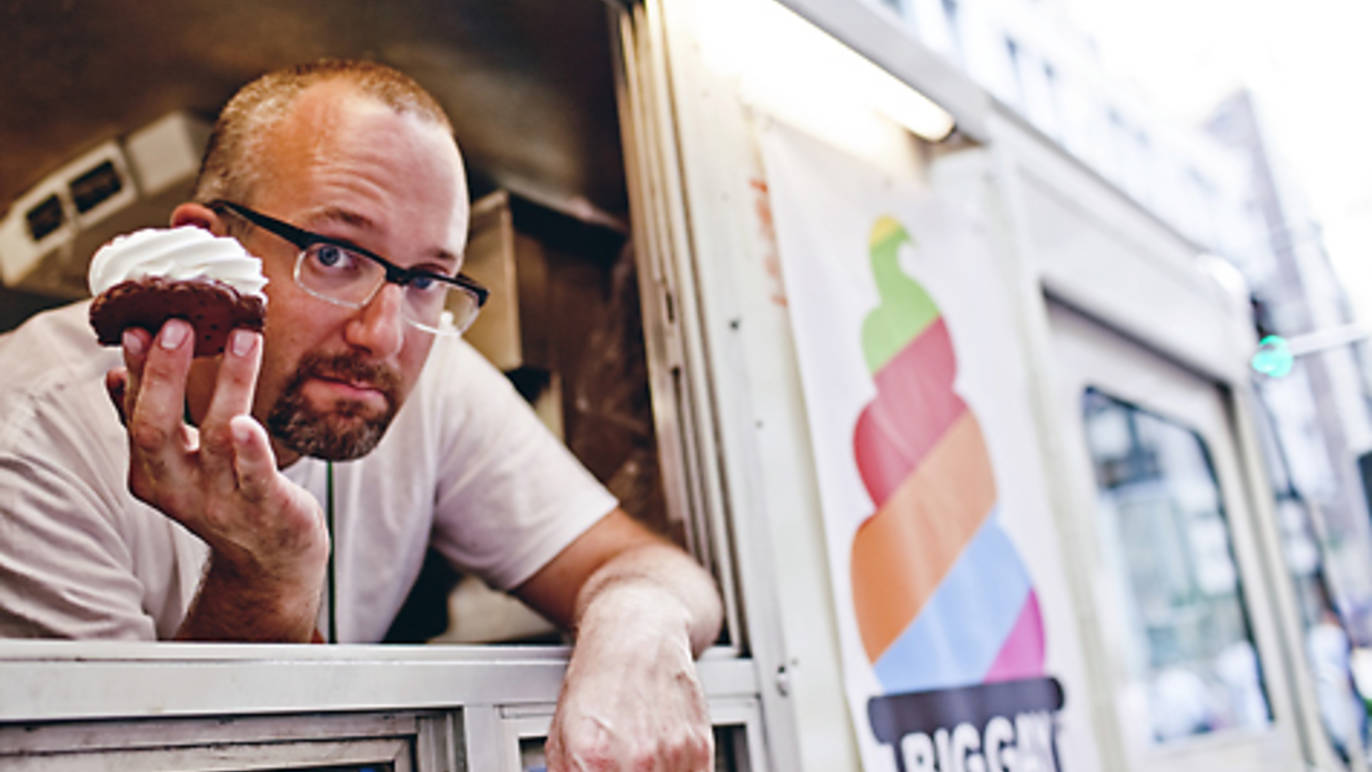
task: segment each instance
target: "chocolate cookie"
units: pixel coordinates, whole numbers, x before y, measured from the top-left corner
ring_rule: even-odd
[[[260,331],[265,321],[265,305],[260,297],[243,295],[226,283],[211,279],[198,279],[175,281],[155,276],[118,283],[96,297],[90,307],[89,318],[101,344],[119,346],[124,328],[140,327],[155,335],[170,317],[186,319],[195,329],[195,356],[212,356],[223,352],[230,330],[240,327]]]

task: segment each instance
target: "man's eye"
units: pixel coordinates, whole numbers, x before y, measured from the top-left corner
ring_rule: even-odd
[[[435,288],[439,283],[432,277],[424,275],[417,275],[411,277],[407,283],[410,288],[422,291],[427,291]]]
[[[310,251],[314,261],[320,268],[335,269],[345,269],[351,267],[352,257],[347,251],[335,245],[329,244],[315,244]]]

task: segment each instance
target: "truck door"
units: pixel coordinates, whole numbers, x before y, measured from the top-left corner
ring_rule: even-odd
[[[1061,375],[1055,387],[1062,415],[1076,416],[1076,424],[1063,426],[1073,490],[1072,524],[1090,586],[1085,614],[1093,617],[1096,645],[1088,646],[1099,724],[1119,757],[1114,768],[1133,770],[1302,770],[1301,745],[1289,674],[1281,650],[1281,625],[1295,623],[1280,616],[1269,587],[1279,579],[1263,552],[1261,531],[1246,495],[1226,388],[1064,306],[1049,304],[1050,326]]]

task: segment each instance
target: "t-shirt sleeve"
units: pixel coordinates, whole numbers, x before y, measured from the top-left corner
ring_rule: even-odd
[[[88,449],[60,425],[35,419],[29,426],[43,431],[27,433],[28,441],[0,452],[0,603],[0,636],[4,637],[151,640],[157,637],[154,620],[142,607],[143,588],[132,568],[133,556],[115,524],[116,517],[99,489],[99,477],[81,460]]]
[[[457,567],[475,572],[495,588],[508,590],[521,584],[618,504],[615,499],[541,422],[505,378],[464,341],[430,360],[436,372],[425,372],[454,387],[445,390],[452,397],[443,403],[439,420],[445,431],[435,505],[433,545]]]
[[[177,523],[132,497],[128,489],[128,439],[104,387],[105,373],[123,361],[118,348],[99,346],[89,326],[88,301],[34,315],[17,330],[0,335],[0,459],[0,637],[91,638],[149,640],[174,636],[202,576],[208,547]]]

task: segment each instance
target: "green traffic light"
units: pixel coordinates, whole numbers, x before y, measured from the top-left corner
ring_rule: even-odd
[[[1258,349],[1250,360],[1250,365],[1257,372],[1275,378],[1284,377],[1291,372],[1294,362],[1294,356],[1286,339],[1277,335],[1268,335],[1261,340]]]

